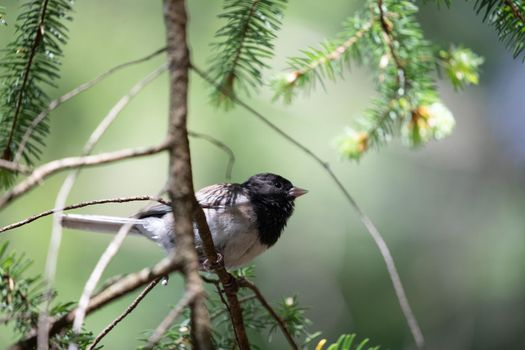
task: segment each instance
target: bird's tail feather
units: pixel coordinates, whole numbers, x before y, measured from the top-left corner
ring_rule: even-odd
[[[117,217],[108,216],[90,215],[68,214],[64,214],[61,219],[61,223],[63,227],[82,230],[92,231],[96,232],[117,233],[122,226],[126,224],[132,224],[136,225],[132,227],[129,232],[139,234],[142,232],[135,226],[143,224],[140,219]]]

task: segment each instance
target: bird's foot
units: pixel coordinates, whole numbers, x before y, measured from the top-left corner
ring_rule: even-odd
[[[219,253],[217,253],[217,259],[215,262],[211,262],[207,259],[204,260],[203,265],[204,269],[208,271],[214,271],[216,270],[223,265],[223,260],[224,262],[223,255]]]

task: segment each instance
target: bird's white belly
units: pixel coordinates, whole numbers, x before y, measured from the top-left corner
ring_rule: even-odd
[[[214,242],[216,248],[223,256],[226,267],[239,267],[249,262],[267,249],[266,245],[261,244],[259,239],[254,215],[249,209],[243,206],[226,209],[215,209],[205,210],[206,216]]]

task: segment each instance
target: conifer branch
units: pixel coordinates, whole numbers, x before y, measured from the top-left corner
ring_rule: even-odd
[[[54,82],[59,76],[59,59],[62,55],[61,46],[65,44],[67,39],[67,27],[61,22],[72,18],[67,14],[73,10],[70,0],[29,0],[23,6],[24,10],[17,20],[16,30],[17,38],[8,45],[0,66],[5,71],[4,80],[0,90],[1,101],[0,110],[0,158],[6,160],[13,160],[25,132],[36,115],[45,108],[48,98],[43,89],[44,85],[55,86]],[[32,164],[32,160],[39,157],[40,146],[44,144],[43,138],[48,132],[48,125],[44,123],[36,128],[32,138],[32,142],[28,142],[23,157],[27,164]],[[0,186],[9,186],[15,178],[13,174],[0,171]]]
[[[211,327],[208,312],[205,303],[205,296],[202,281],[198,272],[199,263],[194,240],[194,216],[196,212],[202,212],[195,197],[193,184],[191,160],[187,128],[187,109],[189,58],[189,50],[187,42],[187,17],[185,0],[164,0],[164,9],[163,13],[166,31],[167,52],[166,50],[169,72],[169,90],[170,94],[169,111],[168,139],[172,141],[168,150],[169,155],[168,192],[171,202],[172,216],[176,218],[173,225],[173,240],[177,242],[176,253],[182,261],[182,267],[181,271],[185,278],[186,286],[186,292],[196,296],[190,303],[192,347],[197,350],[208,350],[213,348],[211,340]],[[203,241],[208,237],[201,236]],[[208,227],[205,220],[204,225]]]
[[[175,271],[180,270],[182,266],[182,262],[179,256],[172,254],[159,262],[154,266],[150,268],[145,268],[137,272],[126,275],[114,283],[108,286],[99,293],[93,296],[89,302],[85,314],[89,314],[128,294],[158,278],[163,277]],[[54,335],[72,325],[76,312],[76,308],[65,315],[54,320],[51,324],[49,332],[50,336]],[[37,332],[34,328],[25,338],[12,345],[8,350],[30,350],[35,348]]]
[[[235,103],[243,108],[296,147],[298,148],[322,168],[333,182],[347,201],[352,209],[357,215],[378,248],[381,254],[389,275],[399,303],[406,320],[407,324],[413,335],[417,335],[421,333],[417,320],[410,306],[400,277],[392,255],[383,237],[372,221],[359,205],[337,176],[328,163],[306,146],[284,131],[272,122],[264,115],[237,97],[230,94],[230,97]],[[192,68],[202,79],[210,84],[214,84],[213,80],[197,67],[193,64]],[[421,348],[418,337],[415,337],[416,345]],[[222,92],[227,93],[227,91]]]
[[[26,65],[23,71],[23,76],[20,88],[16,93],[15,100],[15,109],[14,111],[7,141],[2,151],[2,159],[8,160],[12,160],[11,146],[16,128],[20,111],[22,107],[22,101],[26,93],[26,87],[30,73],[32,64],[37,51],[37,49],[42,42],[42,38],[45,30],[44,23],[47,7],[49,0],[43,0],[40,11],[38,22],[34,36],[33,43],[32,43]]]
[[[343,70],[343,64],[348,63],[350,56],[349,50],[353,48],[360,39],[371,30],[372,26],[377,19],[373,18],[370,21],[363,23],[357,31],[349,33],[341,33],[342,40],[328,41],[322,45],[324,49],[311,49],[304,51],[305,57],[296,57],[289,59],[289,65],[294,71],[272,80],[271,83],[275,90],[274,100],[282,96],[286,103],[290,103],[294,95],[296,88],[303,87],[308,88],[308,85],[314,85],[317,79],[322,82],[323,76],[328,76],[331,80],[335,79],[336,73],[342,74]]]
[[[255,89],[262,84],[262,70],[268,67],[264,61],[273,56],[275,33],[280,29],[283,13],[287,0],[224,0],[224,12],[218,16],[227,20],[227,24],[216,32],[215,37],[219,41],[213,44],[215,55],[211,58],[210,76],[222,88],[220,90],[214,89],[212,95],[212,101],[218,105],[231,106],[231,101],[220,91],[226,90],[233,94],[237,94],[237,85],[247,92],[251,89]]]
[[[474,6],[476,13],[484,12],[483,21],[487,21],[492,24],[495,28],[501,41],[505,43],[507,47],[511,49],[514,57],[518,57],[525,49],[525,4],[523,1],[503,0],[481,0],[475,2]]]

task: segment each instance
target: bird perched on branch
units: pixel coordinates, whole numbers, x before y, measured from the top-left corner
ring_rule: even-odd
[[[298,187],[293,186],[291,182],[281,176],[269,173],[263,173],[252,176],[242,184],[231,183],[211,185],[202,189],[196,193],[196,197],[206,216],[216,250],[223,257],[225,266],[229,268],[244,265],[276,243],[294,210],[294,200],[308,192]],[[142,235],[157,243],[169,252],[176,244],[173,240],[173,218],[171,206],[159,204],[151,207],[130,218],[90,215],[64,214],[61,222],[64,227],[91,231],[116,233],[125,224],[131,225],[130,233]],[[195,243],[201,262],[205,260],[202,250],[202,243],[194,223]]]

